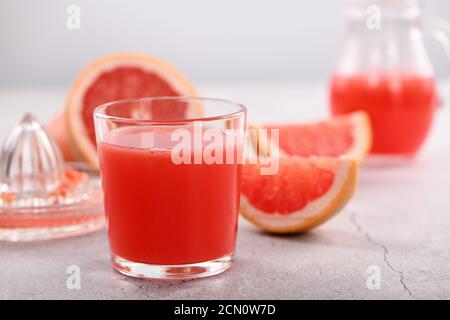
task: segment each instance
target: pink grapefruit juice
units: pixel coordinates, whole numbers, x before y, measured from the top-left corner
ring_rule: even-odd
[[[102,181],[105,197],[105,210],[111,251],[115,256],[136,262],[167,265],[197,263],[217,259],[233,253],[235,247],[240,190],[240,174],[241,168],[239,164],[176,164],[172,161],[171,152],[175,142],[170,141],[171,129],[130,127],[111,131],[98,146],[101,167]],[[192,149],[190,153],[191,158],[203,150]]]
[[[436,104],[436,89],[433,77],[417,75],[401,71],[393,72],[363,73],[352,75],[343,75],[335,74],[331,79],[330,98],[331,110],[333,114],[343,114],[364,109],[370,115],[373,131],[373,140],[372,153],[385,154],[412,154],[416,152],[424,141],[431,125]]]

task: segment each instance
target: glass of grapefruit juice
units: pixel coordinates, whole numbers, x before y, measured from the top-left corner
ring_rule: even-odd
[[[104,196],[104,202],[110,248],[115,269],[126,275],[145,278],[184,279],[203,277],[221,273],[231,266],[235,249],[240,192],[241,158],[243,154],[242,144],[245,133],[246,109],[242,105],[216,99],[175,97],[159,97],[117,101],[98,107],[94,112],[94,118]]]

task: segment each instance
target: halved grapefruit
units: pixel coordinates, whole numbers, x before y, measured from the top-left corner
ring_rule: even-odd
[[[252,135],[253,141],[261,154],[269,155],[271,152],[271,148],[278,148],[281,156],[295,155],[304,157],[317,156],[337,157],[343,155],[348,155],[357,159],[361,160],[367,155],[371,148],[372,138],[370,120],[366,112],[361,111],[342,116],[334,117],[327,120],[317,122],[300,124],[282,124],[250,125],[255,129],[279,129],[279,142],[273,141],[270,135],[270,130],[252,130],[258,134]]]
[[[63,157],[65,161],[70,161],[68,162],[77,161],[83,161],[75,149],[72,142],[68,132],[67,127],[66,119],[63,111],[50,121],[45,127],[47,132],[53,139],[59,147]]]
[[[85,161],[98,167],[98,158],[96,149],[95,134],[93,119],[93,111],[97,106],[111,101],[132,98],[167,96],[196,96],[197,93],[193,86],[177,69],[157,58],[148,55],[136,53],[118,53],[100,57],[87,66],[76,79],[67,97],[64,114],[53,120],[47,127],[48,132],[53,136],[61,148],[66,160],[76,160]],[[200,105],[187,105],[182,109],[167,108],[159,111],[168,117],[172,116],[189,115],[193,117],[202,115],[202,109]]]
[[[280,158],[279,171],[274,175],[260,175],[261,166],[257,164],[244,164],[242,171],[242,182],[240,212],[245,217],[263,230],[274,233],[299,233],[304,232],[324,222],[342,209],[354,192],[357,180],[358,167],[357,160],[347,157],[326,158],[318,157],[304,158],[296,156]]]

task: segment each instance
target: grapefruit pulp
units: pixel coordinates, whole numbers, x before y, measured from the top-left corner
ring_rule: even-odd
[[[298,233],[306,231],[324,222],[342,209],[351,197],[356,187],[358,169],[357,160],[346,157],[327,158],[317,157],[304,158],[296,156],[280,158],[279,171],[274,175],[260,175],[260,164],[245,164],[242,169],[242,183],[240,211],[242,215],[265,231],[276,233]]]
[[[338,157],[336,156],[347,155],[361,160],[369,153],[371,146],[371,130],[369,117],[364,111],[352,113],[348,115],[336,117],[326,120],[311,123],[295,124],[280,124],[250,125],[256,129],[279,129],[279,139],[278,143],[271,138],[270,130],[264,131],[259,130],[257,134],[253,136],[253,142],[258,148],[259,152],[266,155],[271,153],[271,148],[278,148],[280,156],[288,156],[293,155],[305,157],[315,156]]]

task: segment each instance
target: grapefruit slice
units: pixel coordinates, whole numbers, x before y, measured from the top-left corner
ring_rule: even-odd
[[[348,155],[362,161],[370,150],[372,139],[370,121],[366,112],[360,111],[318,122],[301,124],[281,124],[251,125],[255,129],[279,129],[279,142],[273,141],[270,135],[270,130],[265,131],[257,130],[257,135],[253,135],[253,141],[261,154],[270,155],[272,148],[278,148],[280,156],[284,156],[295,155],[304,157],[317,156],[335,157],[343,155]]]
[[[348,157],[326,158],[318,157],[305,158],[295,156],[291,157],[280,158],[279,171],[274,175],[260,175],[261,166],[257,164],[244,164],[242,171],[242,182],[240,212],[247,219],[264,230],[273,233],[299,233],[304,232],[322,223],[341,210],[353,194],[356,186],[358,168],[356,159],[352,159]]]
[[[98,158],[96,148],[95,133],[93,119],[93,110],[99,105],[116,100],[135,98],[165,96],[197,96],[196,91],[192,85],[177,69],[155,57],[137,53],[118,53],[100,57],[87,66],[76,79],[67,97],[64,115],[61,115],[50,123],[47,128],[48,132],[53,136],[60,146],[66,159],[84,161],[98,167]],[[194,117],[202,115],[202,108],[200,104],[192,105],[187,104],[178,108],[162,108],[157,112],[167,118],[185,116]]]

